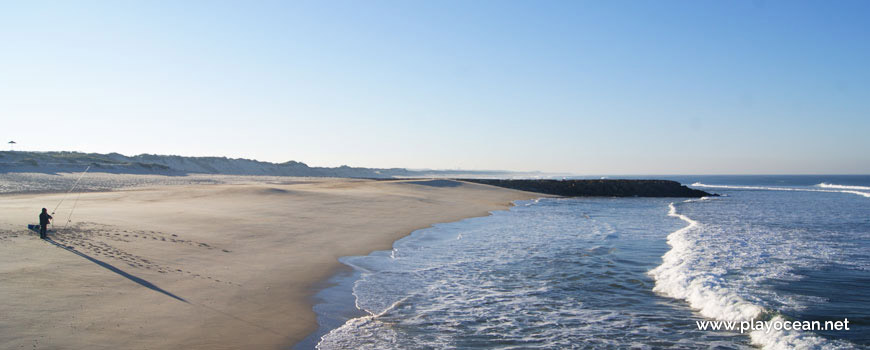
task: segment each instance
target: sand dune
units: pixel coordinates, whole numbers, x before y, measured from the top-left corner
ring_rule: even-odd
[[[539,195],[475,184],[416,181],[373,181],[369,180],[285,178],[283,182],[250,182],[241,184],[175,185],[81,194],[72,222],[64,225],[71,202],[57,212],[52,242],[39,241],[36,234],[22,228],[35,221],[39,208],[55,206],[64,194],[9,194],[0,196],[0,327],[0,349],[86,348],[91,349],[249,349],[284,348],[304,338],[316,325],[309,299],[320,282],[342,267],[336,258],[390,248],[392,242],[414,230],[436,223],[483,215],[492,210],[505,209],[514,200],[533,198]]]

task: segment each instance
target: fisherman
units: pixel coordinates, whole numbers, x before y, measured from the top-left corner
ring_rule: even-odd
[[[47,226],[53,218],[52,216],[47,213],[47,209],[46,208],[42,208],[42,212],[39,216],[40,228],[40,238],[43,239],[47,239]]]

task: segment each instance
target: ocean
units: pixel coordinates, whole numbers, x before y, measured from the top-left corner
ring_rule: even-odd
[[[351,269],[334,277],[317,295],[318,330],[296,348],[339,349],[559,349],[571,348],[608,349],[870,349],[870,176],[657,176],[721,195],[699,199],[669,198],[551,198],[517,202],[512,209],[419,230],[394,243],[393,250],[341,258]],[[812,328],[814,322],[831,325],[831,329]],[[797,320],[809,329],[775,329],[794,327]]]

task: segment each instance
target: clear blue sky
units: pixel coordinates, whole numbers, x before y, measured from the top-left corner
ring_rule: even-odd
[[[19,142],[18,149],[229,156],[280,162],[297,159],[312,165],[337,166],[534,170],[587,174],[870,173],[870,1],[310,1],[99,1],[0,1],[0,137]]]

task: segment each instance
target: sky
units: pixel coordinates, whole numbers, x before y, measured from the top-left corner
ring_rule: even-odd
[[[276,162],[301,161],[310,165],[535,171],[581,174],[870,174],[870,2],[866,1],[198,1],[0,1],[0,139],[17,141],[16,150],[140,153],[240,157]]]

